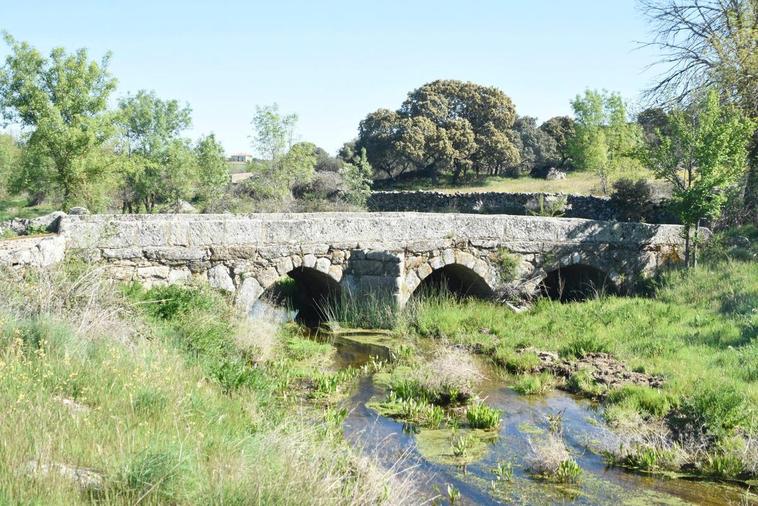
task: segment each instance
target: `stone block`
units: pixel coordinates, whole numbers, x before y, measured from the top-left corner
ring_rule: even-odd
[[[235,286],[228,267],[223,264],[218,264],[207,271],[208,281],[209,285],[215,288],[229,292],[235,292]]]

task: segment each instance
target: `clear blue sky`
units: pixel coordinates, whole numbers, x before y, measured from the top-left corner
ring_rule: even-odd
[[[117,96],[143,89],[153,89],[162,97],[189,102],[193,110],[192,137],[215,131],[228,152],[250,151],[250,121],[256,104],[279,103],[283,111],[299,114],[299,139],[312,141],[332,152],[356,135],[358,123],[368,113],[381,107],[396,109],[409,91],[428,81],[441,78],[468,80],[501,88],[514,100],[519,114],[537,116],[541,121],[553,115],[570,114],[569,100],[587,87],[617,91],[633,102],[653,76],[643,69],[656,58],[651,49],[638,50],[636,41],[647,39],[647,28],[633,0],[478,0],[458,1],[436,0],[293,1],[289,0],[212,2],[208,1],[36,1],[0,0],[0,28],[44,51],[59,45],[71,50],[86,46],[98,58],[109,49],[113,54],[111,70],[119,81]]]

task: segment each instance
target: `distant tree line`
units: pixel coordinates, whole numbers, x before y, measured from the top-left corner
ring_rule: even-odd
[[[339,201],[356,206],[363,206],[370,190],[372,171],[363,152],[358,152],[349,161],[333,157],[311,143],[294,142],[297,115],[280,115],[277,105],[258,108],[253,120],[253,144],[263,157],[246,167],[253,175],[240,189],[233,189],[223,148],[213,133],[193,141],[185,135],[192,123],[192,111],[188,104],[159,98],[154,92],[142,90],[119,99],[114,109],[107,105],[116,88],[116,80],[109,72],[110,54],[96,62],[82,49],[70,54],[61,48],[54,49],[46,56],[28,44],[4,34],[10,52],[0,70],[0,113],[5,121],[21,128],[21,135],[0,134],[0,194],[22,194],[27,196],[30,204],[59,203],[64,210],[80,205],[96,210],[120,210],[125,213],[154,212],[188,201],[203,210],[214,211],[255,209],[255,202],[268,201],[273,209],[279,210],[295,197]],[[250,205],[240,207],[242,200]]]

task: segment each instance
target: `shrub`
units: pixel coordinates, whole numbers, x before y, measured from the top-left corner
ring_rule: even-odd
[[[497,251],[496,261],[502,281],[506,282],[510,282],[515,279],[518,267],[520,263],[519,257],[509,252],[508,250],[502,248]]]
[[[637,222],[644,221],[650,215],[653,208],[652,193],[652,187],[648,182],[642,179],[634,180],[627,178],[623,178],[613,183],[613,191],[611,195],[610,201],[616,212],[617,217],[619,221],[633,221]]]
[[[695,426],[702,424],[709,433],[717,438],[722,438],[728,435],[734,428],[747,425],[751,416],[751,408],[744,394],[729,384],[701,383],[691,395],[685,398],[680,409],[686,419],[694,422]]]
[[[481,402],[477,402],[467,408],[466,415],[470,427],[476,429],[493,429],[500,425],[502,413],[498,410],[490,407]]]

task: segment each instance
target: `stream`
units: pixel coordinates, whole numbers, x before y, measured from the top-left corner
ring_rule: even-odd
[[[349,412],[343,424],[344,435],[349,443],[366,455],[376,458],[383,466],[396,472],[410,472],[422,496],[447,501],[448,484],[461,492],[456,504],[577,504],[668,505],[691,504],[709,505],[740,504],[755,504],[755,496],[746,496],[744,488],[719,482],[639,473],[616,467],[608,467],[602,456],[589,450],[593,442],[609,437],[610,432],[602,421],[602,408],[595,403],[558,390],[539,397],[521,396],[505,385],[502,379],[490,378],[479,386],[479,395],[491,406],[501,410],[503,417],[496,440],[489,444],[483,458],[464,467],[440,463],[424,456],[419,449],[416,436],[401,422],[379,415],[366,405],[371,400],[384,395],[382,388],[375,385],[372,377],[364,377],[345,404]],[[546,431],[546,416],[562,413],[564,440],[572,455],[584,472],[576,484],[560,484],[533,478],[525,469],[524,458],[529,452],[529,442]],[[337,366],[364,364],[377,350],[377,343],[354,342],[344,336],[335,343],[338,353]],[[508,481],[497,481],[492,470],[499,463],[507,460],[513,464],[513,478]]]

